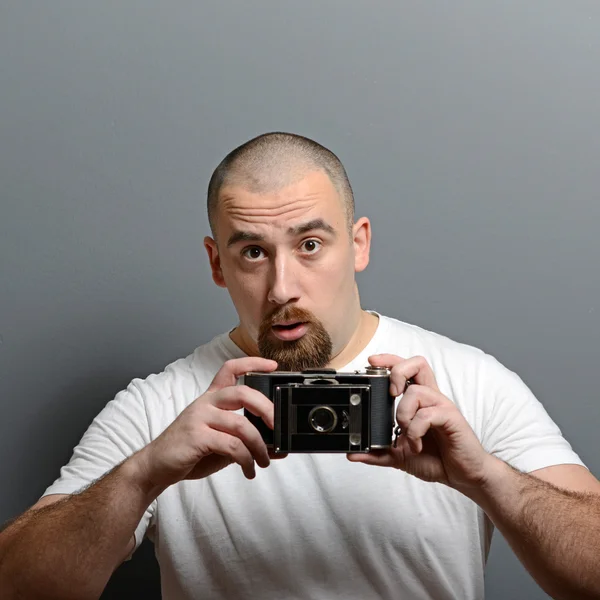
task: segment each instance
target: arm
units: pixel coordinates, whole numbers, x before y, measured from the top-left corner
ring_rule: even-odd
[[[133,533],[145,510],[156,497],[159,490],[145,487],[139,476],[133,459],[126,461],[84,491],[28,511],[9,525],[0,535],[0,588],[3,598],[39,597],[50,598],[96,598],[100,596],[113,571],[133,549]]]
[[[268,467],[270,460],[266,446],[260,434],[247,418],[233,412],[244,407],[273,427],[273,404],[263,394],[246,386],[235,386],[239,375],[249,371],[272,371],[277,363],[260,358],[244,358],[228,361],[220,370],[206,392],[192,403],[156,438],[81,493],[69,496],[26,512],[0,533],[0,596],[7,600],[26,598],[68,600],[72,599],[83,600],[99,598],[113,571],[133,548],[132,536],[147,507],[169,486],[182,480],[203,478],[234,462],[240,465],[248,479],[255,477],[255,463],[262,467]]]
[[[519,559],[538,583],[548,594],[557,599],[600,599],[600,574],[598,570],[598,562],[600,555],[600,483],[581,466],[564,466],[564,472],[571,471],[571,479],[580,479],[580,491],[566,490],[536,476],[521,473],[499,460],[491,457],[485,484],[478,488],[471,489],[467,495],[480,505],[504,536]]]
[[[423,357],[414,357],[407,360],[390,355],[382,355],[368,359],[374,366],[390,366],[392,394],[395,390],[404,395],[398,405],[396,417],[402,431],[396,448],[365,455],[349,455],[350,460],[375,465],[399,468],[426,481],[434,481],[446,484],[477,502],[507,539],[520,560],[541,587],[556,599],[587,598],[600,598],[600,572],[597,565],[600,552],[600,484],[585,468],[574,465],[562,465],[541,469],[532,476],[520,473],[484,450],[477,437],[454,403],[441,394],[431,368]],[[416,383],[405,387],[410,378]]]

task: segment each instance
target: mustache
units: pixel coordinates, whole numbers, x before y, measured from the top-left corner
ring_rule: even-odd
[[[315,322],[315,317],[310,311],[294,306],[285,306],[275,310],[275,311],[268,315],[263,319],[263,327],[269,327],[278,322],[285,321],[310,322]]]
[[[278,370],[289,371],[301,371],[311,368],[321,368],[326,366],[330,359],[332,352],[332,344],[330,336],[318,317],[311,312],[293,305],[280,306],[265,316],[259,330],[257,342],[260,355],[278,362]],[[308,330],[304,336],[294,341],[283,341],[275,338],[272,333],[272,326],[277,322],[309,322]]]

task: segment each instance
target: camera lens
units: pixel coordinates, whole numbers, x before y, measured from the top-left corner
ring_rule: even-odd
[[[310,411],[308,419],[311,427],[319,433],[326,433],[332,431],[337,426],[337,414],[330,406],[316,406]]]

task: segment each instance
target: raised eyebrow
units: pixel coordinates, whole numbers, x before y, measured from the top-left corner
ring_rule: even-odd
[[[234,231],[228,240],[227,245],[228,248],[242,241],[247,242],[247,241],[256,242],[260,242],[264,241],[264,237],[262,235],[246,231],[237,230],[239,231]]]
[[[322,219],[318,218],[297,226],[288,228],[288,234],[293,236],[297,236],[302,235],[311,231],[317,230],[321,230],[326,232],[334,236],[336,235],[335,229],[329,224]]]
[[[295,236],[299,236],[314,230],[322,230],[334,236],[336,235],[335,229],[321,218],[319,218],[296,226],[288,228],[288,234]],[[265,238],[259,234],[247,231],[237,230],[232,233],[227,242],[227,247],[230,247],[240,242],[263,242]]]

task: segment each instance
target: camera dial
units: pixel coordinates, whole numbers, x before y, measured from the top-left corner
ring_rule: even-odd
[[[388,375],[390,374],[390,370],[388,368],[384,367],[375,367],[370,365],[365,368],[365,370],[366,374],[371,375]]]

